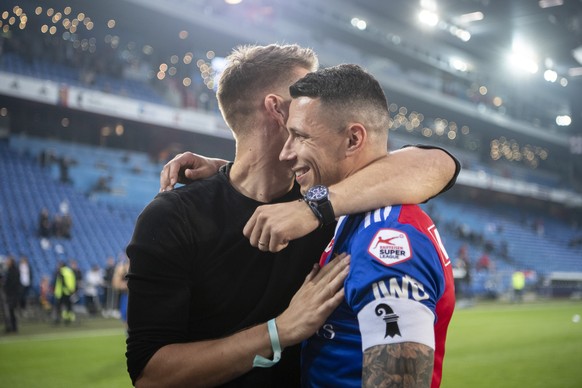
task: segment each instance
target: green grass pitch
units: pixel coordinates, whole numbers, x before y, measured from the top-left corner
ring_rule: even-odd
[[[538,387],[555,388],[582,387],[582,322],[574,316],[582,316],[582,302],[546,302],[514,305],[510,304],[490,304],[464,309],[457,309],[450,324],[446,352],[442,388],[478,387]]]
[[[480,304],[469,308],[457,308],[449,329],[442,388],[502,387],[540,387],[575,388],[582,387],[582,319],[576,320],[575,315],[582,316],[582,302],[561,301],[526,303],[517,305],[497,303]],[[117,320],[85,320],[71,327],[52,327],[46,323],[23,324],[19,335],[3,335],[0,339],[0,387],[26,388],[99,387],[107,388],[132,387],[125,369],[125,337],[123,328]]]

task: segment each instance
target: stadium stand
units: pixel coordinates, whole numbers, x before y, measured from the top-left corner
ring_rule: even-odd
[[[38,282],[43,275],[52,275],[58,260],[76,259],[84,272],[96,263],[104,268],[106,258],[123,253],[130,238],[136,218],[144,204],[143,200],[124,201],[123,205],[110,201],[98,201],[79,190],[73,185],[60,182],[51,175],[49,168],[41,168],[32,148],[27,148],[17,142],[18,146],[12,148],[4,140],[0,144],[0,176],[2,176],[2,185],[0,189],[0,214],[3,221],[0,225],[0,255],[28,256],[36,278],[35,288],[38,289]],[[61,206],[66,201],[73,222],[71,239],[52,237],[44,239],[40,238],[37,231],[39,212],[45,207],[51,215],[62,213]],[[151,190],[150,199],[157,192],[157,179],[152,179],[149,186]],[[83,155],[92,154],[98,157],[99,152],[95,149]],[[85,172],[80,170],[78,175],[74,173],[74,179]],[[122,157],[123,152],[117,152],[118,157]]]
[[[104,74],[96,74],[90,83],[83,81],[82,71],[76,68],[61,64],[54,64],[40,58],[36,58],[32,61],[27,61],[20,56],[14,53],[5,53],[0,58],[0,70],[10,73],[22,75],[43,80],[47,80],[74,86],[81,86],[87,88],[125,96],[148,102],[166,105],[167,103],[153,88],[146,83],[135,80],[117,78]]]
[[[82,270],[88,270],[92,264],[105,265],[105,259],[123,252],[132,232],[135,220],[140,211],[156,194],[161,164],[152,162],[146,154],[22,136],[12,136],[9,142],[0,142],[0,173],[4,178],[0,193],[2,218],[8,221],[0,224],[0,254],[26,255],[30,257],[33,268],[37,274],[51,274],[58,259],[78,259]],[[472,291],[474,295],[500,294],[509,291],[511,272],[517,268],[529,270],[536,274],[535,283],[552,271],[581,271],[582,245],[569,247],[568,242],[576,237],[577,230],[564,222],[541,214],[534,219],[528,218],[522,211],[502,205],[488,207],[475,203],[459,201],[444,197],[434,199],[425,206],[439,226],[444,243],[454,263],[460,247],[465,244],[469,247],[474,265],[482,251],[489,250],[495,271],[484,273],[474,270]],[[51,214],[58,214],[63,201],[67,202],[73,221],[72,239],[50,238],[43,240],[37,236],[38,213],[45,206]],[[65,157],[76,162],[70,166],[70,183],[61,182],[57,161],[42,167],[38,159],[47,151],[58,158]],[[103,176],[110,177],[110,191],[94,192],[94,184]],[[544,224],[544,232],[534,229],[536,222]],[[507,251],[502,251],[502,241],[506,243]],[[35,190],[25,189],[35,185]]]

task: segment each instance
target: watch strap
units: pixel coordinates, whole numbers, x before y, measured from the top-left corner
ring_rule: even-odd
[[[334,222],[335,220],[335,216],[331,201],[328,199],[317,204],[317,209],[320,213],[322,216],[322,224],[324,225],[328,225]]]
[[[321,212],[318,209],[317,205],[313,202],[305,201],[306,203],[312,211],[315,216],[318,220],[319,224],[319,227],[322,227],[324,224],[323,216]]]

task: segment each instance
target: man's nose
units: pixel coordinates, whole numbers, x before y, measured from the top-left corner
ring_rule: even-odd
[[[279,155],[279,160],[282,161],[288,161],[294,159],[294,153],[291,146],[290,147],[290,142],[291,141],[287,140],[284,145]]]

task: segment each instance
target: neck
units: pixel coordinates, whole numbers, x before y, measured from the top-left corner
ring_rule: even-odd
[[[288,193],[293,188],[294,178],[289,166],[278,160],[278,153],[271,151],[274,145],[266,144],[261,144],[260,139],[248,139],[252,141],[239,141],[237,144],[237,150],[235,159],[232,167],[230,171],[230,181],[234,188],[242,194],[259,202],[267,203]]]
[[[345,179],[379,160],[387,156],[387,151],[381,151],[379,152],[365,152],[361,154],[356,156],[347,162],[346,166],[343,172],[341,180]],[[339,182],[334,182],[335,185]]]

